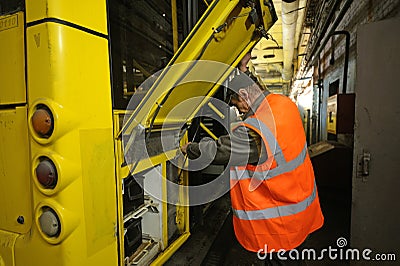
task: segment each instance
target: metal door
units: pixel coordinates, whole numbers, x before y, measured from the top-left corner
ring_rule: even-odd
[[[400,54],[398,49],[400,41],[400,18],[363,25],[359,27],[357,35],[357,55],[356,118],[354,152],[353,185],[352,219],[351,230],[351,246],[360,250],[360,264],[365,265],[362,251],[368,248],[373,251],[366,256],[373,260],[394,259],[393,253],[399,262],[400,238],[399,230],[400,224],[400,201],[399,197],[400,181],[400,158],[399,154],[400,142],[400,93],[399,86]],[[352,263],[357,264],[353,259]]]

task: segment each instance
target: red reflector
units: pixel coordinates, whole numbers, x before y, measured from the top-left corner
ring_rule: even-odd
[[[42,157],[40,162],[36,168],[36,176],[39,182],[43,187],[48,189],[53,188],[56,186],[57,182],[57,170],[54,164],[50,159],[46,157]]]

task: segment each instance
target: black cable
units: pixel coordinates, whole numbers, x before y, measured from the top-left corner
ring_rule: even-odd
[[[280,48],[279,44],[273,37],[270,33],[267,33],[267,37],[272,40],[272,41],[276,43],[277,47]]]
[[[285,14],[285,15],[288,14],[301,10],[306,8],[306,6],[302,7],[301,7],[290,11],[286,13]]]
[[[177,183],[180,179],[183,171],[184,171],[184,167],[188,158],[188,155],[186,154],[185,153],[184,158],[185,158],[183,163],[182,166],[182,167],[177,177],[176,181]],[[199,124],[198,122],[197,127],[191,141],[189,142],[193,142],[194,141],[196,137],[198,132],[199,132],[200,126],[201,121],[199,121]],[[202,108],[200,116],[201,117],[203,110]],[[188,129],[189,130],[190,126]]]

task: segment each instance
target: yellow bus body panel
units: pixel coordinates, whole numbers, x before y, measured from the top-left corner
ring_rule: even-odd
[[[0,202],[1,209],[0,222],[0,230],[5,230],[18,233],[27,233],[31,226],[32,221],[31,200],[31,188],[29,156],[29,148],[27,124],[27,112],[26,107],[23,106],[10,109],[0,110]],[[16,222],[19,216],[23,217],[23,224]]]
[[[81,1],[81,0],[36,0],[32,1],[26,1],[27,17],[27,23],[41,20],[49,18],[62,20],[71,23],[96,31],[103,34],[107,34],[107,24],[106,1],[88,0]]]
[[[26,103],[25,75],[24,44],[24,21],[23,12],[19,12],[11,15],[0,16],[0,61],[1,59],[0,68],[0,105],[9,104]]]
[[[13,233],[12,233],[5,231],[0,230],[0,266],[13,266],[15,265],[14,254],[14,245],[18,236],[20,235]]]
[[[108,43],[107,39],[56,21],[43,21],[36,24],[29,24],[26,31],[27,55],[27,75],[29,107],[28,120],[30,136],[33,188],[33,225],[29,234],[22,235],[17,240],[15,246],[16,265],[86,265],[118,265],[118,243],[116,234],[117,222],[116,187],[110,78]],[[54,115],[54,130],[50,138],[44,139],[36,135],[31,125],[31,118],[38,104],[45,104]],[[40,156],[46,156],[52,159],[58,171],[58,183],[54,189],[45,189],[36,181],[34,168],[38,165]],[[51,237],[42,232],[39,221],[42,210],[46,206],[51,207],[59,217],[61,230],[59,236]],[[27,17],[31,17],[42,7],[33,5],[41,0],[27,3]],[[56,1],[61,6],[73,6],[70,1]],[[81,25],[86,23],[87,15],[77,14],[83,18],[83,23],[72,21]],[[55,1],[48,1],[48,7],[51,11]]]

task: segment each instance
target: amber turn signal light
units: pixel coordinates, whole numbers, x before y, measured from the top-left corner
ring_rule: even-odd
[[[44,105],[39,105],[34,113],[32,117],[32,125],[35,132],[41,137],[45,138],[49,138],[51,135],[53,131],[54,126],[53,122],[54,122],[53,116],[49,108]]]

